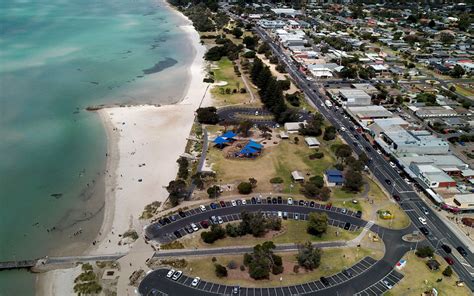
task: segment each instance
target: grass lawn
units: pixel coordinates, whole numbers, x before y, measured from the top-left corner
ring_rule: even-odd
[[[316,270],[306,272],[302,267],[297,274],[293,272],[293,267],[297,262],[295,257],[296,253],[287,253],[279,254],[283,260],[284,270],[282,274],[276,275],[270,274],[270,279],[256,281],[249,277],[248,270],[241,271],[239,267],[235,269],[228,269],[228,276],[225,278],[219,278],[215,276],[215,271],[214,264],[209,257],[205,258],[195,258],[188,260],[188,265],[184,271],[188,275],[201,277],[203,280],[230,285],[237,285],[249,287],[267,287],[291,285],[317,280],[322,276],[328,276],[339,272],[345,267],[349,267],[368,255],[372,255],[371,249],[358,248],[344,248],[343,250],[339,249],[324,249],[321,260],[321,265]],[[231,256],[216,256],[216,263],[226,266],[232,260],[236,262],[238,266],[243,265],[243,255],[233,255]]]
[[[243,94],[239,93],[240,89],[245,87],[245,85],[241,78],[236,75],[234,71],[234,67],[231,61],[227,57],[223,57],[221,60],[217,61],[217,68],[212,70],[214,74],[215,83],[223,81],[227,82],[227,85],[223,86],[214,86],[211,90],[211,92],[218,105],[242,104],[250,101],[250,95],[246,93]],[[237,89],[237,93],[233,94],[225,94],[225,90],[228,88],[232,89]]]
[[[276,244],[293,243],[303,243],[307,241],[317,242],[330,241],[345,241],[353,239],[359,235],[360,231],[354,232],[347,231],[342,229],[330,226],[326,234],[321,237],[314,236],[307,233],[306,231],[307,221],[283,220],[283,226],[281,231],[277,232],[269,232],[266,236],[257,238],[250,235],[246,235],[242,237],[227,237],[224,239],[218,240],[212,244],[207,244],[202,241],[200,237],[200,233],[193,235],[189,238],[185,238],[181,241],[185,248],[214,248],[234,246],[252,246],[270,240]]]
[[[457,93],[464,96],[469,97],[474,97],[474,91],[463,86],[459,84],[455,84],[456,92]]]
[[[439,256],[435,255],[436,259],[441,265],[440,269],[437,271],[431,271],[426,265],[426,259],[419,258],[411,252],[403,257],[408,260],[405,268],[400,272],[404,274],[403,279],[389,291],[384,294],[385,296],[406,295],[421,295],[424,291],[431,290],[431,288],[437,289],[439,295],[455,295],[459,296],[468,295],[472,295],[466,287],[458,287],[454,284],[458,278],[456,274],[454,274],[449,278],[442,275],[442,272],[447,265],[444,259]],[[436,282],[438,278],[442,278],[442,282]]]
[[[305,143],[303,137],[291,135],[291,140],[284,140],[275,146],[265,148],[262,155],[255,159],[226,159],[222,151],[213,147],[209,149],[208,156],[209,162],[213,164],[213,169],[217,174],[218,183],[223,184],[233,183],[237,184],[243,181],[247,181],[251,177],[258,180],[256,192],[272,192],[273,188],[269,181],[273,177],[281,177],[284,181],[284,193],[299,193],[299,184],[294,184],[293,188],[289,187],[292,183],[291,172],[295,170],[301,171],[305,178],[309,178],[308,173],[312,176],[317,175],[322,175],[325,170],[332,167],[335,162],[332,152],[330,152],[325,142],[321,140],[322,145],[319,151],[324,152],[324,157],[321,159],[310,160],[308,156],[314,153],[317,149],[309,149]],[[295,137],[299,137],[299,144],[292,143]]]

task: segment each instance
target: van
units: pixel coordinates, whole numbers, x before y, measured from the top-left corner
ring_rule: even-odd
[[[283,218],[283,215],[281,211],[278,211],[278,218],[281,218],[279,219]]]

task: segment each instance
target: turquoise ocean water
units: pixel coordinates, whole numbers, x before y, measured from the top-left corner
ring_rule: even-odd
[[[191,63],[193,51],[185,33],[177,27],[185,22],[160,1],[140,0],[1,0],[0,5],[0,260],[28,259],[51,255],[70,255],[87,246],[96,234],[102,221],[103,193],[101,178],[104,172],[106,145],[105,133],[97,115],[83,110],[87,106],[108,103],[171,103],[183,96],[183,82],[188,81],[186,66]],[[34,275],[21,271],[0,272],[0,295],[34,295]]]

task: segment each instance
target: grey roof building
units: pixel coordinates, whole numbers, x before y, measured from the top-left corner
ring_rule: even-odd
[[[365,91],[357,89],[341,89],[339,92],[342,98],[345,102],[346,107],[347,106],[366,106],[371,105],[371,98]]]

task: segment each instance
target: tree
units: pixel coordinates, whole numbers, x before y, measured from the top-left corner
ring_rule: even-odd
[[[265,234],[266,230],[266,222],[265,218],[261,212],[248,213],[244,210],[241,214],[240,231],[243,235],[247,234],[251,234],[256,237],[259,237]]]
[[[329,200],[331,191],[328,187],[324,187],[322,188],[321,189],[319,195],[319,199],[323,201],[325,201]]]
[[[453,42],[454,40],[455,39],[453,34],[445,32],[442,32],[440,35],[440,41],[445,44],[448,44]]]
[[[240,38],[243,34],[243,32],[239,27],[235,27],[232,31],[232,33],[236,38]]]
[[[247,120],[245,121],[240,122],[238,127],[237,130],[241,135],[245,137],[249,137],[250,135],[250,131],[253,125],[253,123]]]
[[[467,31],[471,23],[471,17],[468,13],[464,13],[466,14],[462,14],[459,18],[458,25],[459,30],[463,31]]]
[[[302,135],[309,136],[314,136],[316,137],[321,135],[322,133],[322,128],[324,120],[324,119],[321,114],[317,113],[310,119],[306,125],[302,124],[299,130],[299,131]]]
[[[253,50],[254,50],[256,45],[257,45],[257,42],[255,38],[251,36],[245,36],[243,39],[243,44],[245,44],[246,48]]]
[[[206,231],[201,233],[201,238],[205,243],[210,244],[214,243],[217,240],[224,238],[226,234],[226,231],[222,226],[213,224],[211,227],[210,231]]]
[[[238,186],[238,192],[241,194],[250,194],[252,191],[252,185],[248,182],[241,182]]]
[[[450,76],[452,76],[454,78],[460,78],[465,74],[465,70],[459,65],[455,65],[451,71],[450,72]]]
[[[252,278],[257,280],[262,279],[268,279],[271,271],[274,275],[283,272],[283,268],[282,261],[281,257],[272,253],[275,248],[274,242],[267,241],[262,244],[259,244],[254,247],[252,255],[247,253],[244,256],[244,264],[249,267],[249,274]]]
[[[428,26],[431,28],[434,28],[436,25],[435,21],[432,19],[431,19],[429,23],[428,22]]]
[[[336,137],[336,128],[333,126],[329,126],[325,128],[323,138],[326,141],[334,140]]]
[[[301,245],[298,245],[298,250],[297,259],[299,266],[303,267],[308,270],[312,270],[319,267],[321,259],[321,249],[313,247],[312,243],[309,241]]]
[[[204,107],[206,108],[201,108],[197,109],[197,116],[198,120],[200,123],[209,124],[217,124],[219,121],[219,117],[217,113],[217,109],[214,107]]]
[[[310,234],[321,237],[323,235],[322,234],[326,233],[328,225],[328,217],[326,213],[311,212],[309,215],[307,227],[307,232]]]
[[[215,272],[216,276],[220,278],[225,277],[227,277],[228,274],[227,269],[226,267],[220,264],[216,263],[215,266]]]
[[[463,100],[462,105],[463,108],[469,109],[472,104],[471,103],[469,100]]]
[[[346,144],[340,144],[342,145],[338,145],[335,151],[335,154],[337,158],[342,160],[344,163],[344,160],[348,157],[352,155],[352,149]]]
[[[314,176],[310,178],[309,181],[317,186],[318,188],[322,188],[324,185],[324,178],[321,176]]]
[[[320,188],[315,184],[311,182],[307,182],[302,185],[301,191],[306,197],[311,198],[316,198],[319,196],[320,192]]]
[[[432,248],[428,246],[423,246],[425,247],[419,247],[415,253],[417,256],[422,258],[431,257],[433,256],[434,252]]]
[[[184,180],[178,179],[179,180],[174,180],[170,181],[168,186],[166,188],[170,195],[169,196],[170,201],[173,207],[179,204],[179,199],[184,198],[187,193],[186,188],[186,184]]]
[[[221,192],[221,190],[219,186],[215,185],[210,187],[207,190],[207,192],[209,196],[209,198],[218,198]]]
[[[352,168],[351,168],[346,172],[344,180],[344,186],[343,186],[345,190],[353,192],[359,192],[363,184],[363,179],[361,174],[360,171],[357,171]]]
[[[453,271],[451,267],[449,266],[448,266],[443,270],[442,274],[447,277],[451,277],[453,273]]]
[[[251,184],[252,188],[256,188],[257,186],[257,180],[254,178],[249,178],[249,183]]]
[[[178,178],[183,179],[187,179],[189,174],[188,168],[189,164],[188,159],[184,157],[179,157],[181,158],[178,158],[177,162],[179,166],[178,174]]]

